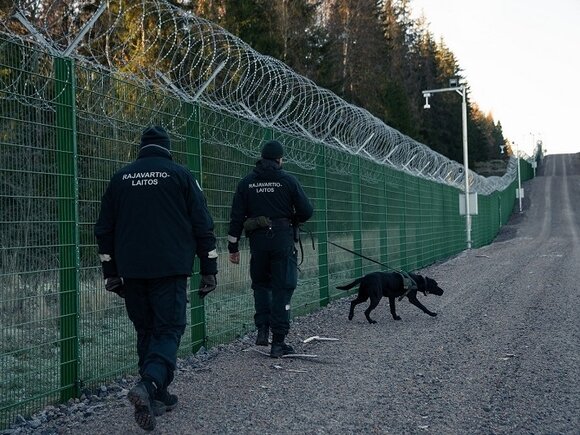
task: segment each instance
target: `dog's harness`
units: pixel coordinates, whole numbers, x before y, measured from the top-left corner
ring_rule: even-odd
[[[405,293],[401,296],[397,299],[400,301],[405,297],[412,291],[417,291],[419,290],[417,282],[406,272],[402,271],[401,272],[397,272],[403,280],[403,288],[405,289]],[[418,275],[423,279],[424,289],[422,292],[425,296],[429,293],[427,289],[426,281],[425,277]]]

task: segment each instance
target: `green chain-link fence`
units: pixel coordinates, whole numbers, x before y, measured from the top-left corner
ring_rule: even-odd
[[[84,387],[91,387],[136,369],[135,336],[121,300],[104,290],[93,230],[102,194],[113,172],[136,157],[138,137],[123,127],[132,118],[137,128],[144,112],[171,131],[174,160],[190,168],[202,185],[215,221],[219,252],[219,289],[201,303],[197,295],[197,273],[191,279],[189,326],[180,348],[182,356],[204,347],[226,342],[253,330],[253,302],[248,275],[249,255],[246,239],[241,242],[242,263],[236,267],[227,262],[226,240],[230,206],[237,181],[251,169],[263,139],[275,138],[284,143],[290,156],[299,155],[312,166],[287,163],[284,167],[299,178],[315,207],[315,215],[307,225],[313,235],[314,251],[309,237],[304,238],[305,257],[293,303],[293,316],[309,313],[346,294],[335,289],[336,285],[382,267],[340,249],[334,243],[397,269],[414,270],[462,251],[466,246],[465,217],[459,215],[459,190],[414,176],[296,137],[291,137],[214,110],[177,100],[145,84],[81,65],[68,58],[52,57],[45,52],[0,38],[0,427],[5,426],[18,414],[27,415],[45,405],[78,396]],[[509,217],[515,201],[517,181],[503,191],[478,198],[479,214],[473,217],[473,248],[489,243]],[[234,135],[239,148],[221,145],[219,138]],[[522,160],[522,180],[532,178],[531,166]],[[30,61],[22,68],[23,52]]]

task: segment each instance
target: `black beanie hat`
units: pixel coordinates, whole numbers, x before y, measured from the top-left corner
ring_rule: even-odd
[[[271,140],[264,145],[262,149],[261,154],[262,158],[267,159],[275,160],[283,157],[283,147],[281,143],[275,140]]]
[[[170,151],[170,140],[168,135],[166,131],[163,127],[159,126],[153,126],[146,128],[143,132],[141,139],[140,148],[150,144],[155,144],[163,147]]]

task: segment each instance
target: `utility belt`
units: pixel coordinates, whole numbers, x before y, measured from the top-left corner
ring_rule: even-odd
[[[254,218],[249,218],[245,220],[243,226],[247,235],[249,235],[256,231],[261,230],[270,230],[273,228],[288,228],[292,227],[292,220],[288,218],[281,218],[271,219],[265,216],[259,216]]]
[[[293,238],[295,243],[299,243],[302,258],[298,266],[300,266],[304,259],[304,253],[302,243],[300,236],[301,227],[298,221],[294,221],[288,218],[281,218],[273,219],[263,216],[259,216],[254,218],[249,218],[245,220],[243,226],[247,236],[250,236],[254,231],[266,230],[271,232],[273,228],[293,228]],[[313,251],[315,248],[314,239],[310,231],[306,230],[309,234],[311,238]]]

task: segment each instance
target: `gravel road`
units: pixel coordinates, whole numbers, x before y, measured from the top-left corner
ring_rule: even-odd
[[[548,156],[538,170],[538,176],[525,184],[524,213],[515,213],[493,243],[423,269],[420,273],[435,278],[446,293],[442,296],[418,297],[428,308],[440,314],[433,319],[405,301],[398,303],[399,322],[392,320],[385,299],[373,313],[378,323],[370,326],[363,317],[366,304],[358,306],[353,321],[346,320],[350,298],[335,301],[322,311],[294,320],[290,340],[301,351],[319,355],[318,359],[272,359],[251,351],[254,335],[182,361],[172,389],[180,398],[179,408],[157,419],[156,434],[580,434],[580,394],[580,200],[580,154]],[[140,434],[127,401],[123,398],[132,380],[109,387],[103,398],[90,397],[63,410],[55,407],[38,415],[35,430],[28,423],[17,428],[11,433]],[[315,341],[305,344],[300,341],[314,335],[336,338],[340,341]]]

